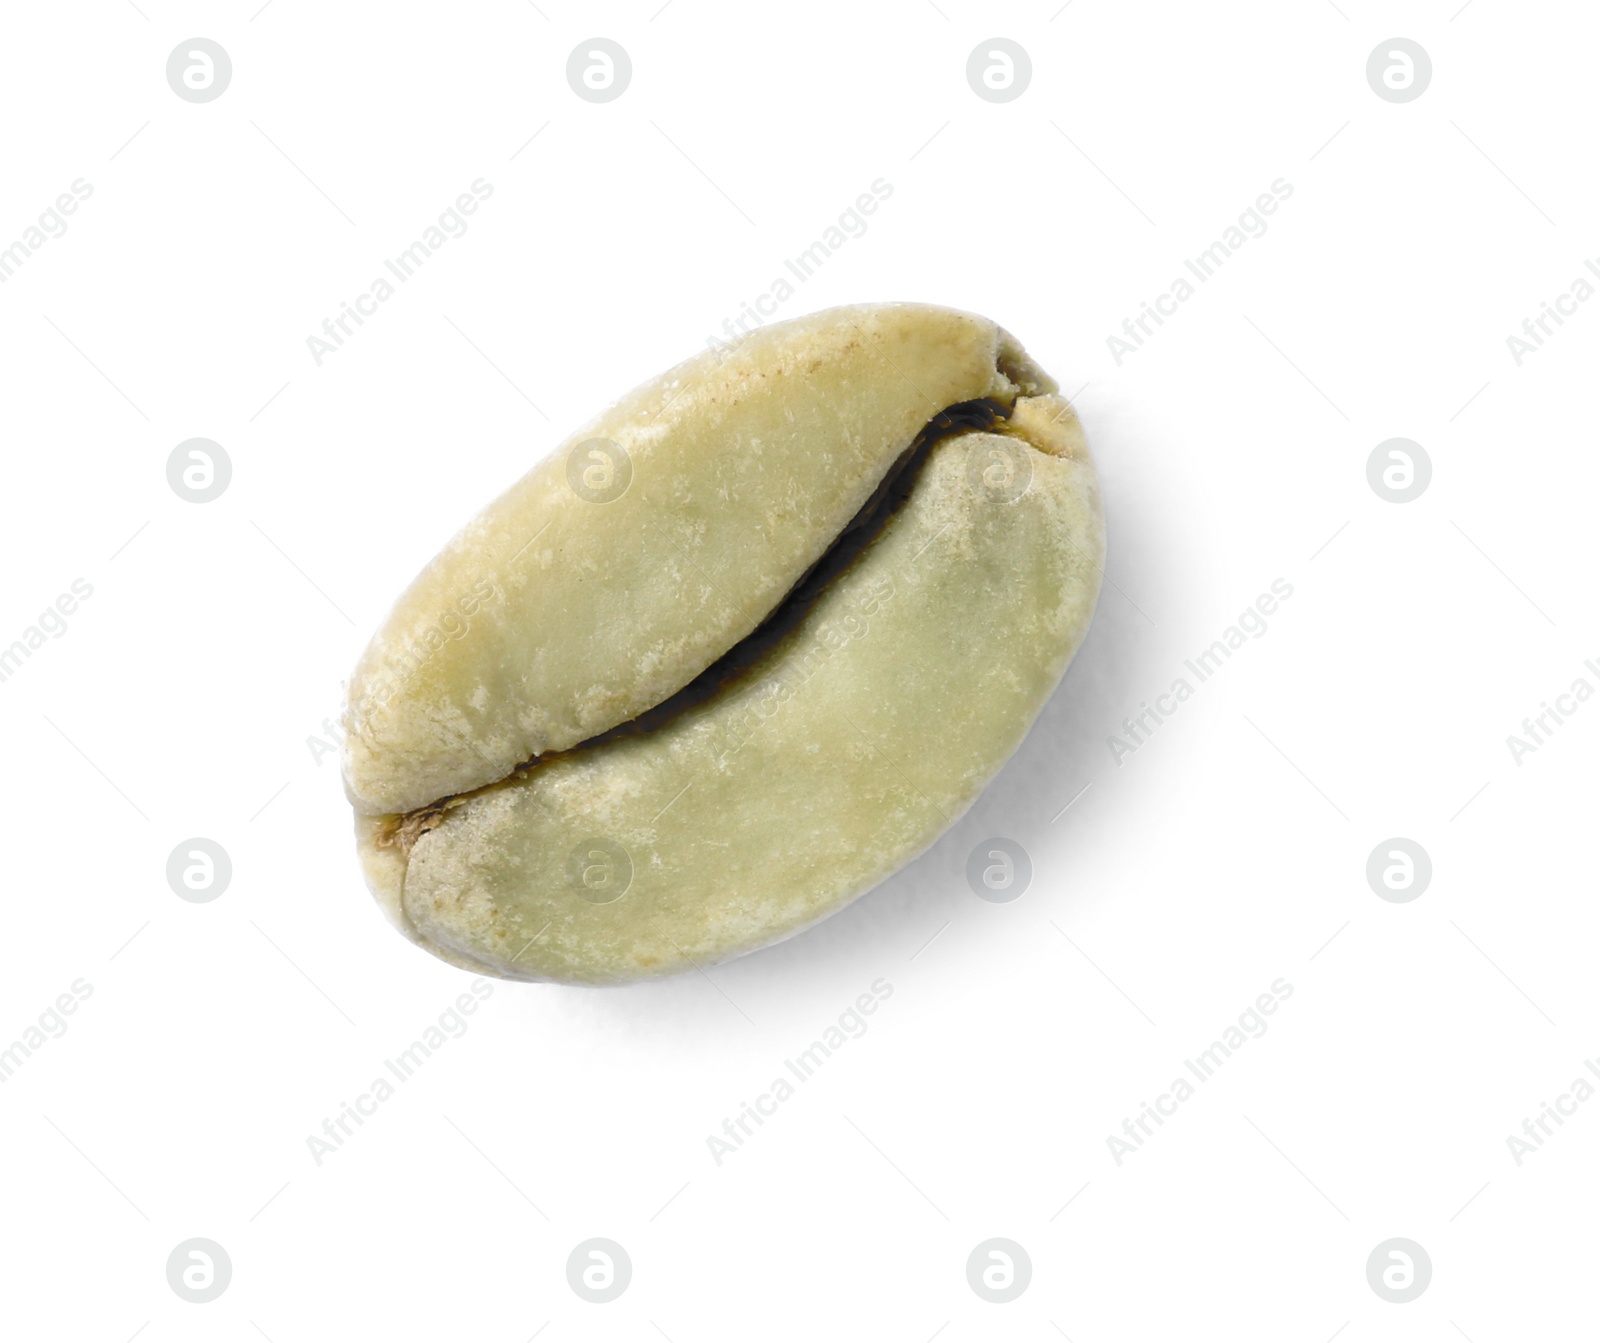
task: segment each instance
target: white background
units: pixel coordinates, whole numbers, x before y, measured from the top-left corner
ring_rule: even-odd
[[[784,6],[489,0],[454,6],[102,0],[7,7],[0,57],[0,248],[82,177],[94,193],[0,288],[4,444],[2,645],[81,577],[94,593],[0,688],[7,850],[0,1046],[20,1037],[76,979],[93,993],[1,1086],[0,1333],[35,1339],[749,1339],[1414,1339],[1576,1337],[1591,1331],[1600,1101],[1586,1103],[1519,1167],[1505,1141],[1598,1055],[1592,700],[1518,765],[1505,740],[1600,657],[1594,590],[1596,303],[1517,364],[1506,341],[1600,251],[1592,139],[1599,23],[1586,5],[1302,0],[1217,5],[881,0]],[[936,301],[992,315],[1074,394],[1104,479],[1111,558],[1095,626],[1025,747],[970,813],[918,863],[816,930],[702,976],[608,991],[502,984],[451,1041],[320,1166],[306,1144],[470,984],[392,933],[364,890],[325,720],[387,603],[466,518],[605,402],[699,348],[881,177],[893,194],[781,311],[885,298]],[[471,223],[319,368],[306,342],[480,176],[494,189]],[[1294,192],[1257,236],[1120,367],[1106,341],[1281,177]],[[1120,1166],[1106,1142],[1279,977],[1294,991],[1249,1043]],[[1279,577],[1294,596],[1137,751],[1117,762],[1107,740]],[[869,1024],[719,1166],[706,1143],[879,977],[894,989]],[[967,854],[992,835],[1021,842],[1035,874],[1020,900],[986,904],[965,883]],[[589,1305],[566,1285],[567,1254],[593,1235],[625,1246],[634,1276],[619,1301]],[[232,85],[213,103],[183,102],[164,79],[169,51],[199,34],[231,53]],[[633,82],[615,102],[586,103],[566,83],[567,54],[597,33],[627,48]],[[1000,1235],[1027,1249],[1033,1281],[1010,1305],[981,1301],[965,1278],[972,1247]],[[1396,34],[1423,44],[1434,70],[1423,97],[1394,105],[1367,85],[1368,53]],[[224,445],[234,476],[215,503],[186,503],[166,483],[168,454],[196,435]],[[1014,102],[985,102],[966,83],[968,53],[998,34],[1029,51],[1033,82]],[[231,855],[232,884],[210,904],[179,901],[165,879],[169,853],[201,835]],[[1395,835],[1427,849],[1433,881],[1412,903],[1380,901],[1365,879],[1368,854]],[[191,1236],[222,1244],[234,1271],[219,1300],[191,1305],[167,1285],[167,1255]],[[1415,503],[1388,503],[1367,484],[1368,454],[1396,435],[1424,445],[1434,476]],[[1424,1246],[1434,1277],[1418,1300],[1392,1305],[1367,1285],[1368,1254],[1392,1236]]]

